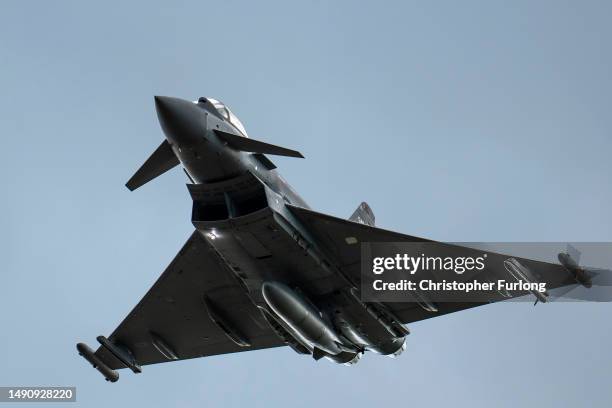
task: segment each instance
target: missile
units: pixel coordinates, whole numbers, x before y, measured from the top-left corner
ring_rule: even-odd
[[[392,356],[398,356],[405,348],[405,339],[409,332],[399,321],[384,305],[377,303],[366,303],[361,300],[355,288],[337,294],[344,297],[337,299],[343,303],[353,303],[360,307],[351,307],[333,314],[332,320],[334,325],[344,337],[354,344],[361,346],[381,355]]]
[[[358,353],[358,350],[353,346],[349,346],[345,345],[333,329],[322,317],[321,313],[309,302],[300,296],[286,285],[278,282],[267,281],[262,284],[262,293],[266,302],[273,312],[295,332],[312,346],[314,350],[313,355],[316,359],[321,358],[324,354],[333,355],[337,355],[344,352],[353,353]]]
[[[99,336],[96,338],[99,343],[117,359],[123,363],[126,367],[131,369],[135,373],[137,374],[142,372],[140,365],[136,361],[133,354],[127,347],[115,344],[103,336]]]
[[[523,281],[530,283],[536,283],[538,282],[531,271],[514,258],[510,258],[504,261],[504,266],[506,269],[518,282]],[[536,298],[536,302],[534,305],[539,301],[546,304],[549,295],[547,291],[541,292],[537,290],[532,290],[530,291]]]
[[[109,367],[96,356],[94,352],[90,347],[83,343],[79,343],[76,345],[79,355],[86,359],[89,363],[105,377],[106,381],[112,382],[116,382],[119,378],[119,374],[114,370]]]
[[[367,303],[362,301],[356,289],[352,287],[348,292],[351,296],[353,301],[354,301],[367,311],[369,315],[385,328],[391,335],[398,338],[407,336],[410,332],[400,321],[400,320],[383,305],[379,303]]]

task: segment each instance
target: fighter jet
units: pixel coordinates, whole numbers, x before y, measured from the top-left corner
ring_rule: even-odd
[[[298,354],[348,365],[355,364],[366,351],[395,358],[406,348],[406,324],[489,303],[481,301],[437,302],[421,299],[403,302],[365,302],[360,295],[360,244],[370,242],[434,242],[430,240],[376,228],[374,212],[363,202],[347,220],[313,211],[280,175],[270,156],[304,157],[298,151],[252,139],[239,119],[226,105],[216,99],[203,97],[194,102],[172,97],[157,96],[154,103],[165,139],[125,185],[133,191],[178,165],[182,167],[189,181],[187,187],[193,202],[191,221],[195,229],[183,247],[152,287],[109,337],[98,336],[99,348],[95,351],[82,342],[77,345],[78,352],[110,382],[118,381],[117,369],[127,368],[138,374],[144,365],[288,345]],[[557,286],[584,281],[574,266],[531,261],[528,266],[544,276],[559,276]],[[443,249],[451,244],[437,243]],[[500,266],[506,257],[500,255]]]

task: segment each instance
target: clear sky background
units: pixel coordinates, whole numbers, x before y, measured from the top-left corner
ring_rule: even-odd
[[[289,349],[258,351],[145,367],[141,376],[122,370],[120,382],[110,385],[76,353],[75,343],[82,340],[94,346],[96,334],[109,335],[155,281],[190,234],[190,201],[183,174],[178,168],[131,194],[123,185],[163,138],[154,110],[153,95],[169,95],[192,99],[209,95],[228,103],[254,138],[300,150],[307,159],[275,158],[281,172],[317,211],[348,217],[361,200],[369,201],[381,227],[439,240],[460,241],[612,241],[611,187],[612,161],[612,102],[611,3],[606,1],[516,1],[360,2],[127,2],[3,1],[0,7],[0,228],[0,385],[75,385],[78,389],[78,406],[227,407],[397,406],[510,407],[611,406],[612,304],[498,304],[411,324],[407,351],[397,360],[368,354],[355,368],[299,356]]]

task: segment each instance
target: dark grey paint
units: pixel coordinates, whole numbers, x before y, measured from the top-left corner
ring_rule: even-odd
[[[99,371],[114,380],[112,370],[125,367],[114,351],[121,350],[133,358],[132,367],[174,360],[288,345],[301,354],[312,354],[315,360],[324,357],[339,363],[355,363],[365,349],[382,354],[395,355],[402,351],[408,331],[403,324],[480,305],[470,301],[440,304],[433,308],[422,302],[388,303],[363,303],[359,297],[359,242],[423,242],[429,240],[374,228],[374,214],[367,204],[362,203],[348,221],[309,210],[305,202],[278,174],[274,165],[262,154],[277,154],[302,157],[297,151],[246,138],[203,97],[196,103],[169,97],[155,97],[155,105],[166,140],[128,183],[128,188],[133,189],[158,176],[171,166],[166,142],[193,182],[188,186],[193,202],[192,221],[196,230],[156,283],[107,340],[118,348],[101,347],[93,355],[85,353],[87,360],[96,363]],[[559,265],[547,264],[547,269],[556,272],[566,269]],[[348,242],[345,237],[352,237],[356,242]]]

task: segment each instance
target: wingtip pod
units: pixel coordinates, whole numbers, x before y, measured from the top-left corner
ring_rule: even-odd
[[[78,343],[76,347],[80,356],[81,356],[91,364],[98,371],[105,377],[106,381],[112,382],[116,382],[119,378],[119,374],[114,370],[109,367],[96,356],[94,351],[90,347],[83,343]]]
[[[123,363],[126,367],[131,369],[135,374],[141,373],[142,369],[135,359],[133,354],[127,347],[116,344],[112,342],[105,337],[100,335],[96,338],[99,343],[103,347],[109,352],[117,359]]]

